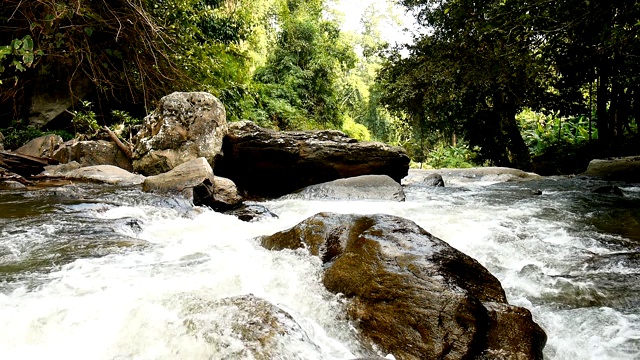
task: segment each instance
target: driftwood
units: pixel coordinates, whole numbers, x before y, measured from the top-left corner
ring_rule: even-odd
[[[37,174],[43,171],[45,166],[52,165],[57,165],[59,162],[53,159],[30,156],[22,154],[4,151],[0,151],[0,165],[5,171],[19,175],[22,177],[27,178]]]
[[[34,184],[20,175],[0,167],[0,181],[15,181],[20,183],[26,186]]]
[[[105,126],[103,126],[103,128],[108,134],[111,139],[116,145],[123,153],[127,158],[131,160],[133,156],[131,148],[123,143],[112,130]]]

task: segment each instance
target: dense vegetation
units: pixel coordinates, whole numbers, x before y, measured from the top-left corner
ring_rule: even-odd
[[[284,130],[336,127],[361,140],[378,140],[404,146],[415,161],[437,167],[489,164],[531,168],[532,162],[543,172],[572,171],[576,169],[556,164],[544,170],[538,166],[562,155],[582,158],[638,152],[640,49],[640,7],[634,2],[619,0],[606,3],[582,0],[567,0],[560,4],[543,0],[403,0],[399,3],[414,11],[423,30],[407,48],[388,49],[380,33],[380,22],[387,15],[372,7],[365,10],[360,34],[344,34],[328,0],[4,0],[0,9],[0,129],[12,146],[51,129],[70,137],[80,132],[94,132],[100,125],[133,124],[151,109],[159,98],[173,91],[206,90],[224,100],[230,120],[249,119],[263,126]],[[47,125],[28,126],[34,95],[63,91],[71,101],[71,108]]]
[[[384,90],[383,103],[412,123],[420,138],[439,132],[445,137],[457,134],[479,149],[479,157],[495,164],[528,168],[532,165],[530,155],[541,155],[541,151],[559,155],[558,147],[574,147],[598,137],[597,149],[601,154],[620,154],[631,136],[631,151],[638,151],[637,121],[639,113],[637,78],[640,73],[640,36],[640,7],[637,2],[619,0],[608,2],[573,0],[554,2],[543,0],[496,0],[478,1],[456,0],[402,0],[403,4],[416,12],[420,23],[428,30],[409,47],[410,55],[403,58],[397,51],[390,56],[380,74],[381,85]],[[548,115],[539,117],[536,112]]]

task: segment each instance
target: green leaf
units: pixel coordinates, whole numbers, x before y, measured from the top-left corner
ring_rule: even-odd
[[[92,30],[94,29],[90,27],[86,27],[85,26],[84,31],[88,36],[91,36],[94,30]]]
[[[26,35],[23,39],[22,42],[23,42],[22,46],[23,50],[28,51],[32,51],[34,46],[34,44],[33,40],[30,35]]]
[[[24,55],[23,56],[22,60],[25,66],[30,67],[33,63],[34,59],[34,55],[32,53],[28,53]]]

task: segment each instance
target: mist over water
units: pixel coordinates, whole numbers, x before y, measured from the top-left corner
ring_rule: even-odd
[[[528,308],[549,337],[545,351],[546,359],[640,359],[640,210],[640,187],[622,186],[625,198],[590,193],[599,183],[575,179],[549,179],[534,182],[491,184],[452,184],[445,188],[407,187],[407,202],[275,200],[262,203],[280,218],[249,223],[202,208],[193,208],[183,201],[145,194],[133,189],[113,189],[91,186],[32,192],[7,192],[0,194],[0,359],[60,358],[71,359],[251,359],[249,349],[256,346],[230,330],[236,320],[249,316],[221,303],[221,299],[250,294],[262,298],[291,315],[289,330],[269,350],[280,359],[347,359],[370,354],[343,315],[345,300],[325,290],[320,281],[322,269],[320,261],[303,251],[269,252],[258,245],[252,238],[286,229],[321,211],[345,213],[386,213],[408,218],[484,265],[502,282],[510,303]],[[530,190],[541,189],[543,194],[535,197]]]

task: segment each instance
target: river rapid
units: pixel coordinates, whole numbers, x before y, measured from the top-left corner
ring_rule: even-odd
[[[370,201],[323,201],[286,198],[260,203],[279,216],[250,223],[203,208],[194,208],[182,200],[146,194],[137,189],[89,185],[73,185],[56,188],[0,192],[0,359],[250,359],[249,345],[229,325],[235,309],[215,301],[234,296],[252,294],[279,307],[291,315],[297,330],[280,336],[272,359],[347,359],[371,354],[342,314],[346,299],[326,291],[321,284],[322,263],[303,251],[271,252],[261,248],[252,238],[286,229],[320,211],[369,214],[385,213],[408,218],[484,265],[501,281],[510,303],[528,308],[548,335],[545,359],[640,359],[640,186],[619,184],[625,197],[591,193],[592,189],[606,183],[583,179],[547,178],[538,181],[495,183],[448,183],[446,188],[406,187],[406,202]],[[542,196],[531,193],[540,188]]]

